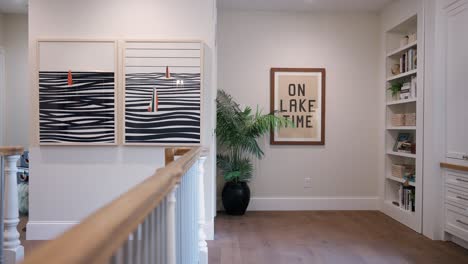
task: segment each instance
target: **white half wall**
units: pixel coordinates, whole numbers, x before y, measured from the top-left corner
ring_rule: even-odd
[[[8,14],[4,16],[4,42],[5,56],[6,76],[5,81],[6,93],[5,110],[6,114],[5,121],[6,126],[5,133],[5,144],[10,145],[17,145],[27,147],[29,146],[29,136],[30,126],[29,122],[30,114],[30,94],[28,72],[28,16],[23,14]]]
[[[269,70],[273,67],[283,67],[326,68],[326,146],[271,146],[268,142],[268,136],[260,140],[265,153],[264,159],[255,162],[255,173],[250,185],[253,199],[249,210],[282,210],[287,208],[304,210],[315,209],[359,209],[376,210],[378,193],[378,155],[379,131],[378,127],[381,117],[378,112],[381,104],[377,99],[379,95],[379,46],[380,40],[379,15],[367,13],[303,13],[236,11],[221,11],[218,16],[219,67],[218,86],[231,94],[242,105],[257,106],[269,113],[270,95]],[[307,176],[311,178],[312,188],[304,188],[304,180]],[[222,182],[218,187],[218,193],[222,187]]]
[[[212,0],[191,1],[187,0],[168,1],[160,0],[96,0],[29,0],[29,68],[31,100],[30,137],[31,145],[30,212],[27,239],[50,239],[129,189],[149,176],[159,167],[163,166],[164,158],[163,147],[90,147],[39,147],[37,142],[38,120],[37,84],[36,59],[36,39],[41,38],[110,39],[174,39],[178,40],[191,39],[201,40],[205,43],[204,110],[202,114],[205,126],[202,135],[203,145],[210,148],[211,152],[206,164],[206,195],[207,221],[212,224],[215,213],[214,202],[214,140],[213,136],[214,116],[214,98],[216,87],[216,55],[215,38],[216,16],[216,2]]]

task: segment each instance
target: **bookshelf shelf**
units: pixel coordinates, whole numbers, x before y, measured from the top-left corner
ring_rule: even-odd
[[[386,204],[392,208],[401,212],[408,215],[413,215],[414,213],[414,212],[407,210],[404,209],[392,203],[392,201],[385,201]]]
[[[424,95],[423,85],[424,57],[418,57],[417,54],[424,54],[424,43],[423,26],[418,20],[418,14],[414,13],[413,15],[401,21],[385,32],[385,51],[384,55],[386,76],[382,81],[386,100],[382,103],[385,113],[385,122],[383,127],[384,133],[384,147],[383,161],[385,165],[381,175],[384,179],[383,184],[382,212],[418,232],[422,231],[422,192],[423,170],[422,163]],[[406,184],[405,179],[392,176],[392,169],[396,169],[394,165],[410,165],[409,169],[414,169],[417,181]],[[411,99],[394,99],[388,90],[390,84],[401,83],[403,87],[407,87],[409,82]],[[416,113],[416,126],[392,126],[392,120],[396,114],[413,114]],[[416,149],[416,154],[394,151],[393,149],[399,139],[403,141],[406,138]],[[404,68],[412,70],[393,76],[389,75],[396,65],[402,68],[401,62]],[[410,35],[416,40],[401,46],[402,40]],[[415,211],[404,210],[405,206],[413,205]],[[393,202],[397,203],[403,207],[396,206]],[[404,137],[406,133],[410,137]]]
[[[397,182],[401,183],[405,183],[407,181],[404,179],[395,177],[388,175],[387,174],[387,179]],[[408,182],[410,186],[415,186],[415,182]]]
[[[387,54],[387,57],[396,57],[402,54],[408,50],[412,48],[416,48],[417,46],[417,41],[410,43],[409,44],[395,50]]]
[[[392,76],[388,78],[387,79],[388,82],[398,80],[418,74],[417,73],[417,69],[415,69],[413,70],[399,74],[398,75]]]
[[[387,127],[387,130],[415,130],[418,128],[415,126],[391,126]]]
[[[387,154],[390,155],[402,157],[416,159],[416,154],[406,153],[402,152],[388,151],[387,150]]]
[[[413,103],[417,102],[417,98],[413,98],[409,99],[405,99],[392,101],[387,102],[387,106],[390,106],[404,104]]]

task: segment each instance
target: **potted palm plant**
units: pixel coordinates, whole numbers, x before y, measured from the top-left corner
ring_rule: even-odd
[[[217,124],[216,129],[218,150],[217,161],[218,168],[222,171],[225,183],[222,193],[222,202],[227,214],[236,215],[243,215],[247,209],[250,199],[250,190],[247,183],[251,178],[253,171],[252,158],[262,158],[264,154],[257,141],[261,137],[269,132],[273,128],[282,127],[293,124],[288,120],[275,114],[277,113],[263,114],[258,108],[254,113],[250,107],[241,108],[227,92],[220,90],[217,95]]]

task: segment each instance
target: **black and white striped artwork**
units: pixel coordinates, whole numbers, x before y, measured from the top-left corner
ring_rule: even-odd
[[[135,42],[127,43],[125,61],[125,144],[172,144],[179,145],[200,143],[201,107],[200,43]]]
[[[55,71],[39,71],[39,83],[40,139],[40,143],[94,144],[99,143],[115,143],[115,103],[114,72],[89,72]]]

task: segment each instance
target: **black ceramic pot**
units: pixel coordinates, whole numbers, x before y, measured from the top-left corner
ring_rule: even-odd
[[[224,187],[222,193],[222,199],[223,205],[227,214],[232,215],[244,215],[248,206],[250,199],[250,190],[246,182],[241,182],[237,183],[233,182],[227,182]]]

